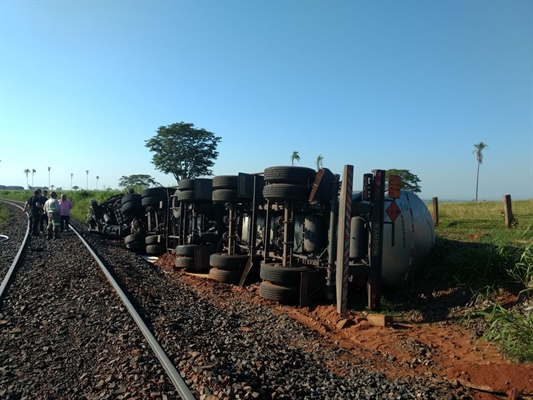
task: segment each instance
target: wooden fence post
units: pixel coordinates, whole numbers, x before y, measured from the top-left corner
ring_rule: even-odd
[[[433,197],[433,221],[436,227],[439,223],[438,208],[438,197]]]
[[[512,195],[508,194],[507,195],[503,195],[504,208],[505,224],[506,228],[509,229],[511,228],[511,224],[513,220],[512,208],[511,201],[511,196]]]

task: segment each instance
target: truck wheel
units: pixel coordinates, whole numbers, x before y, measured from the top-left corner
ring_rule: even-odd
[[[139,254],[144,253],[146,249],[146,244],[145,246],[144,240],[134,240],[127,243],[126,244],[126,248],[135,252]],[[131,236],[133,235],[128,235]]]
[[[276,166],[272,167],[269,167],[264,170],[264,178],[265,182],[272,183],[292,183],[307,184],[310,180],[315,178],[316,174],[315,170],[307,167],[293,166]]]
[[[276,285],[270,282],[261,282],[259,288],[260,296],[263,298],[274,301],[277,301],[284,304],[293,304],[297,302],[299,297],[299,289],[296,287],[289,287]]]
[[[147,245],[146,248],[146,253],[150,255],[161,255],[165,253],[166,253],[167,250],[165,245],[163,244],[153,244],[151,245]]]
[[[263,195],[265,199],[273,201],[307,201],[309,198],[311,190],[307,185],[299,184],[287,184],[277,183],[275,184],[271,184],[264,186],[263,191]]]
[[[222,176],[217,176],[213,177],[212,184],[213,190],[218,189],[237,189],[238,187],[238,176],[236,175],[220,175]]]
[[[125,203],[121,206],[120,211],[126,216],[130,216],[136,213],[142,209],[141,203],[136,201],[132,201]]]
[[[178,184],[178,189],[181,190],[194,190],[194,179],[182,179]]]
[[[159,197],[163,198],[166,197],[165,188],[161,187],[156,187],[154,188],[146,188],[141,191],[141,197]]]
[[[197,246],[198,245],[180,245],[176,247],[175,252],[176,255],[192,257],[194,257],[194,251]]]
[[[139,233],[133,233],[135,234],[131,234],[125,237],[124,242],[127,245],[133,242],[141,242],[144,246],[145,242],[145,239],[146,235]]]
[[[243,271],[237,270],[230,270],[230,271],[217,268],[211,268],[209,271],[209,277],[219,282],[235,284],[239,282]]]
[[[210,263],[211,267],[213,267],[228,271],[233,270],[237,270],[243,268],[246,264],[249,256],[245,255],[230,255],[223,253],[215,253],[210,255]]]
[[[178,256],[175,260],[175,267],[177,268],[194,269],[195,267],[195,262],[194,257],[182,256]]]
[[[236,189],[216,189],[218,190],[213,190],[212,195],[212,201],[214,202],[218,202],[237,203],[243,201],[238,197],[238,193]]]
[[[164,239],[162,235],[150,235],[145,237],[145,241],[146,245],[150,245],[161,244],[163,243]]]
[[[260,264],[260,278],[265,281],[269,281],[274,283],[287,286],[296,285],[300,284],[301,277],[301,273],[304,272],[309,271],[309,268],[305,267],[283,267],[282,265],[273,263]]]
[[[132,194],[124,195],[121,199],[121,205],[123,205],[130,202],[136,202],[140,203],[141,199],[141,195],[136,193],[134,193]]]
[[[152,206],[158,208],[159,208],[160,205],[162,200],[160,197],[156,196],[151,196],[153,197],[143,197],[141,201],[141,205],[144,207]],[[164,208],[165,207],[165,203],[163,201],[162,208]]]
[[[181,188],[178,194],[178,200],[181,202],[191,202],[195,200],[195,194],[194,190],[181,190]]]

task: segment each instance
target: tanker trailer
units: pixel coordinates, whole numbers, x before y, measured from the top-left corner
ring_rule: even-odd
[[[425,261],[433,248],[435,241],[435,233],[434,224],[427,206],[415,193],[401,190],[399,197],[394,199],[388,196],[388,191],[385,192],[383,207],[384,211],[383,227],[381,281],[384,286],[391,288],[399,288],[404,285],[411,272]],[[350,235],[350,273],[353,278],[359,275],[367,275],[366,268],[369,264],[370,239],[371,224],[367,210],[364,205],[369,204],[362,200],[362,193],[355,193],[352,201],[353,207]],[[358,280],[352,278],[353,283]]]

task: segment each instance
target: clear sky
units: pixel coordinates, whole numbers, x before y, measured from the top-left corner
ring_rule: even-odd
[[[28,177],[29,185],[44,186],[52,185],[66,189],[72,184],[86,189],[118,188],[119,177],[146,173],[165,186],[175,186],[174,177],[157,172],[144,142],[154,136],[158,127],[184,121],[222,137],[213,175],[232,175],[242,172],[259,172],[270,166],[290,165],[292,151],[299,151],[300,165],[315,168],[317,156],[323,155],[323,166],[341,175],[345,164],[354,165],[354,190],[361,189],[363,173],[376,169],[408,169],[421,179],[422,199],[471,200],[475,198],[477,163],[474,144],[487,143],[479,177],[479,200],[498,200],[510,193],[513,200],[533,198],[533,1],[259,1],[34,1],[0,0],[0,185],[26,185],[25,169],[37,170]]]

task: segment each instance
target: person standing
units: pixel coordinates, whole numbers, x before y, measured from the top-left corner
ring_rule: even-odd
[[[62,194],[60,201],[59,199],[60,211],[60,232],[67,231],[69,230],[70,213],[70,209],[71,211],[73,205],[71,201],[67,199],[67,198],[66,194]]]
[[[44,232],[44,228],[48,225],[48,218],[47,213],[42,210],[41,209],[42,213],[40,218],[39,229],[42,234]],[[47,190],[43,190],[41,196],[41,203],[44,208],[44,205],[48,199],[48,192]]]
[[[55,191],[51,191],[50,194],[51,198],[46,201],[44,205],[44,209],[47,214],[48,218],[48,224],[47,229],[48,235],[48,239],[54,238],[57,239],[59,238],[60,212],[60,205],[57,199],[57,194]]]
[[[23,212],[30,210],[30,222],[32,233],[35,237],[39,235],[39,225],[41,221],[41,215],[44,203],[42,202],[41,189],[36,189],[31,197],[26,201]]]

